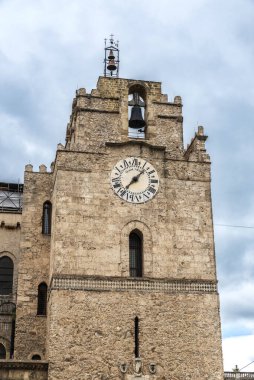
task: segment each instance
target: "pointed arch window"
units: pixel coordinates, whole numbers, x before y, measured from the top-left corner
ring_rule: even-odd
[[[0,344],[0,359],[6,359],[6,350],[3,344]]]
[[[37,310],[37,315],[46,315],[47,311],[47,284],[43,282],[44,283],[39,284],[38,289],[38,293]]]
[[[52,206],[51,202],[47,201],[43,204],[43,209],[42,226],[42,233],[48,235],[52,234],[51,233],[51,222]]]
[[[143,257],[142,248],[143,243],[142,240],[142,235],[139,231],[135,230],[130,233],[129,238],[129,256],[130,272],[130,276],[133,277],[142,277],[143,273],[142,266],[142,255]]]
[[[13,287],[13,270],[14,266],[13,262],[9,257],[5,256],[4,256],[0,258],[0,295],[7,295],[12,293]]]

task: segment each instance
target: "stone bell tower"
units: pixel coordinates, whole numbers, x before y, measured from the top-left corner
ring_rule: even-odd
[[[48,380],[73,379],[136,379],[157,380],[162,379],[223,380],[219,305],[215,261],[210,182],[210,159],[205,147],[206,137],[201,126],[186,150],[183,144],[182,102],[178,95],[171,103],[161,91],[161,83],[118,78],[110,75],[99,78],[97,88],[88,94],[84,89],[78,90],[73,101],[70,121],[67,126],[65,147],[59,144],[50,174],[43,166],[38,174],[28,165],[25,172],[23,227],[17,313],[16,358],[24,359],[33,353],[39,354],[48,364]],[[47,314],[38,315],[38,285],[43,282],[48,288]],[[115,62],[115,53],[112,49],[110,64],[111,70]]]

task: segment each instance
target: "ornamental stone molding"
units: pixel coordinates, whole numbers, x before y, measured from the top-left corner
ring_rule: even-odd
[[[44,361],[38,361],[30,360],[25,361],[7,360],[0,360],[0,363],[1,369],[10,369],[15,370],[19,369],[32,370],[40,370],[47,371],[48,367],[48,362]]]
[[[77,290],[88,291],[92,290],[103,291],[135,291],[173,293],[217,293],[217,283],[211,281],[181,280],[168,280],[146,279],[107,278],[107,279],[98,277],[90,276],[60,275],[54,275],[51,282],[50,290]]]

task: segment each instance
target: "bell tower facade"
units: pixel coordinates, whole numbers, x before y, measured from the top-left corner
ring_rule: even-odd
[[[219,305],[215,260],[210,181],[210,159],[205,147],[206,137],[201,126],[186,150],[183,144],[182,100],[178,95],[171,103],[162,92],[160,83],[100,76],[96,89],[89,94],[83,89],[78,90],[72,104],[72,112],[66,133],[66,146],[59,144],[50,174],[43,165],[37,174],[29,164],[26,168],[24,194],[23,227],[18,295],[15,352],[16,359],[26,359],[32,352],[48,362],[48,380],[87,379],[185,379],[200,380],[206,379],[223,380]],[[48,288],[47,311],[38,316],[38,287],[41,283]]]

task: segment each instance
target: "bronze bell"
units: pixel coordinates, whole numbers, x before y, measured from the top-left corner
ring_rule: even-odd
[[[133,106],[131,110],[131,116],[129,122],[129,127],[132,128],[140,128],[145,126],[146,124],[143,118],[141,108],[140,106],[136,104],[136,105]]]
[[[115,60],[113,59],[111,60],[109,60],[109,62],[107,66],[107,68],[109,71],[113,71],[116,70],[117,66],[116,68]]]
[[[113,51],[111,48],[108,58],[108,60],[114,60],[115,58],[114,53],[113,55]]]

